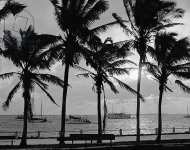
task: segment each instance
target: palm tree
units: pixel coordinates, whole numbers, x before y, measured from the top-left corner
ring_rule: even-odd
[[[55,44],[59,38],[55,36],[51,35],[41,34],[36,34],[30,25],[29,28],[25,31],[20,30],[19,37],[14,36],[10,31],[5,31],[3,41],[4,39],[4,50],[1,50],[1,55],[6,58],[12,61],[14,65],[20,69],[19,71],[6,73],[0,75],[0,79],[6,79],[11,77],[15,75],[18,77],[19,81],[10,92],[3,106],[5,108],[7,108],[16,92],[21,88],[23,91],[22,95],[24,99],[24,121],[22,137],[20,145],[25,147],[27,144],[26,140],[27,136],[27,120],[28,116],[27,114],[30,110],[31,99],[31,95],[36,85],[48,96],[52,102],[56,104],[54,100],[47,90],[49,86],[44,82],[52,83],[59,86],[63,87],[63,81],[59,78],[53,75],[49,74],[45,74],[38,72],[41,70],[48,69],[54,61],[49,59],[49,54],[46,50],[51,44]]]
[[[90,33],[89,28],[96,20],[98,20],[100,15],[108,9],[108,5],[107,1],[103,0],[66,0],[59,2],[61,1],[55,0],[50,0],[53,5],[55,9],[55,14],[57,23],[63,32],[62,42],[62,46],[58,46],[58,47],[54,49],[54,53],[59,52],[57,54],[58,58],[62,60],[63,64],[65,65],[64,76],[63,98],[62,103],[62,116],[61,121],[60,144],[64,144],[65,128],[66,106],[66,102],[68,85],[69,71],[72,66],[79,63],[80,60],[82,55],[85,51],[83,44],[84,40],[86,40],[87,34],[89,37]],[[92,32],[97,32],[101,30],[105,29],[105,25],[103,28],[98,28]]]
[[[155,34],[156,33],[161,30],[168,27],[171,27],[178,24],[179,23],[172,23],[171,18],[178,18],[183,16],[184,10],[177,8],[176,7],[176,3],[171,1],[159,0],[123,0],[124,6],[126,11],[128,24],[127,24],[123,22],[121,17],[115,13],[113,13],[113,16],[118,22],[124,30],[126,34],[132,36],[132,40],[129,40],[127,44],[131,44],[131,48],[136,49],[137,52],[140,58],[139,59],[138,79],[137,82],[137,92],[140,93],[141,81],[142,64],[146,59],[146,55],[149,49],[149,43],[151,43],[152,38]],[[137,96],[137,110],[136,114],[137,124],[136,131],[137,135],[136,140],[138,143],[140,140],[140,99],[138,95]]]
[[[120,80],[116,77],[114,76],[119,75],[128,74],[130,68],[123,68],[119,66],[129,63],[134,65],[135,64],[131,61],[126,59],[118,59],[123,56],[123,52],[127,53],[126,49],[125,52],[122,46],[121,49],[118,44],[114,44],[110,38],[108,38],[102,43],[101,39],[98,37],[94,37],[89,43],[90,48],[91,50],[89,53],[90,55],[86,57],[87,64],[89,64],[93,70],[92,71],[78,66],[74,66],[86,73],[79,74],[78,76],[81,76],[89,78],[90,77],[95,82],[93,86],[97,94],[97,101],[98,121],[98,134],[100,137],[102,133],[102,129],[101,108],[101,95],[104,91],[104,85],[107,84],[111,89],[114,93],[118,93],[118,91],[115,84],[113,83],[116,83],[123,88],[134,94],[138,93],[128,85]],[[101,143],[101,140],[99,138],[98,143]],[[129,51],[128,54],[124,54],[126,55],[124,56],[129,55]],[[105,98],[104,101],[105,103]]]
[[[171,91],[171,89],[167,87],[167,83],[168,79],[171,75],[182,78],[186,76],[184,75],[189,71],[190,67],[190,63],[187,63],[186,60],[190,59],[190,50],[189,48],[190,44],[187,38],[185,38],[178,40],[176,38],[177,34],[175,33],[170,33],[162,32],[164,33],[159,33],[156,35],[155,42],[155,50],[152,50],[151,54],[156,62],[157,63],[153,63],[147,62],[145,64],[147,68],[147,69],[159,83],[159,94],[158,115],[158,131],[157,142],[160,142],[161,138],[162,128],[162,99],[164,92],[168,90]]]

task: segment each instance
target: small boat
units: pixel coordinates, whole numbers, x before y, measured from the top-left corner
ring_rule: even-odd
[[[108,113],[107,116],[108,119],[132,119],[133,118],[131,114],[128,114],[124,113],[124,109],[123,111],[119,113],[115,113],[114,110],[113,103],[112,105],[112,109],[111,113]]]
[[[42,117],[34,117],[34,116],[28,120],[30,121],[28,122],[33,122],[31,123],[38,122],[47,122],[47,119]],[[23,115],[19,115],[15,118],[18,120],[23,120],[24,116]]]
[[[188,109],[188,105],[187,107],[187,114],[183,117],[186,118],[190,118],[190,115]]]
[[[34,99],[31,99],[32,105],[31,103],[31,107],[30,105],[31,109],[28,113],[28,121],[34,123],[40,123],[47,122],[47,120],[44,116],[43,118],[43,115],[42,112],[43,114],[42,109],[42,100],[41,103],[41,113],[39,117],[37,117],[37,116],[33,114],[32,110],[33,110],[34,103]],[[24,115],[19,115],[15,118],[18,120],[23,120],[24,119]]]
[[[108,119],[131,119],[132,118],[131,114],[119,113],[109,113],[107,116]]]
[[[91,121],[86,118],[73,116],[74,115],[69,115],[69,118],[66,118],[66,124],[91,124]]]

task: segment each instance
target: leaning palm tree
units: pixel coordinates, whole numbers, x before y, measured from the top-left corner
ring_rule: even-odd
[[[137,82],[137,92],[140,93],[141,81],[142,64],[145,62],[146,58],[146,54],[148,53],[149,47],[149,43],[151,43],[152,37],[159,31],[165,28],[173,26],[179,24],[177,23],[172,23],[171,18],[178,18],[183,16],[184,10],[177,8],[176,7],[176,3],[171,1],[159,0],[123,0],[124,6],[126,11],[128,24],[127,24],[123,22],[121,17],[115,13],[114,12],[113,16],[118,22],[124,30],[126,34],[132,36],[132,40],[129,40],[127,44],[131,44],[131,48],[136,49],[137,52],[140,58],[139,59],[138,79]],[[138,95],[137,96],[137,110],[136,114],[137,124],[136,131],[137,135],[136,140],[138,143],[140,140],[140,99]]]
[[[16,72],[12,72],[1,74],[0,77],[2,79],[6,79],[11,77],[15,75],[18,77],[19,81],[16,85],[10,92],[3,106],[4,108],[8,107],[13,97],[20,88],[24,91],[22,95],[24,99],[24,122],[21,142],[20,145],[25,147],[27,144],[27,120],[28,116],[27,113],[29,112],[31,101],[31,95],[36,85],[49,97],[52,102],[56,104],[54,100],[47,90],[49,86],[44,82],[51,83],[63,87],[63,81],[59,78],[53,75],[44,73],[45,74],[38,72],[41,70],[48,69],[54,61],[53,59],[49,60],[49,54],[46,49],[52,44],[54,44],[58,41],[58,37],[52,35],[40,34],[36,34],[30,25],[29,28],[25,31],[20,30],[19,36],[15,36],[9,31],[5,31],[3,41],[4,39],[4,50],[1,50],[1,55],[6,58],[12,61],[15,66],[20,69]]]
[[[162,100],[164,92],[168,90],[171,91],[171,89],[167,86],[167,82],[170,76],[173,75],[174,77],[178,77],[182,78],[186,77],[185,74],[190,71],[190,63],[186,62],[186,61],[190,59],[190,50],[189,48],[190,44],[187,38],[185,38],[178,40],[176,38],[177,34],[175,33],[170,33],[162,32],[164,33],[159,33],[156,35],[155,42],[155,50],[152,50],[151,53],[155,61],[155,63],[146,62],[145,64],[149,73],[151,73],[155,79],[155,80],[159,82],[159,94],[158,115],[158,129],[157,142],[160,142],[161,138],[162,128]]]
[[[126,74],[128,74],[130,69],[133,69],[131,68],[123,68],[119,66],[121,66],[127,64],[125,63],[129,63],[133,65],[135,65],[136,64],[127,59],[120,59],[123,55],[123,51],[126,53],[126,51],[124,51],[123,47],[120,48],[118,44],[114,44],[110,38],[108,38],[102,43],[101,39],[97,37],[93,37],[95,38],[89,42],[89,45],[91,50],[89,53],[89,58],[86,54],[86,59],[87,63],[91,66],[92,70],[89,70],[78,66],[74,66],[76,67],[82,71],[86,72],[78,75],[78,76],[89,77],[94,80],[95,84],[94,82],[93,88],[96,91],[97,95],[97,101],[98,105],[97,109],[98,113],[98,134],[100,137],[102,133],[102,129],[101,108],[101,93],[104,93],[104,85],[107,84],[111,89],[114,93],[118,93],[118,91],[115,84],[113,83],[116,83],[123,88],[127,90],[133,94],[137,94],[137,92],[132,88],[128,85],[117,78],[116,76]],[[101,140],[99,138],[98,143],[101,143]],[[125,54],[125,56],[130,54],[128,51],[128,54]],[[104,98],[104,102],[105,104],[105,100]]]
[[[66,106],[67,91],[68,87],[69,70],[73,65],[78,64],[80,60],[83,53],[85,52],[84,47],[82,43],[87,39],[86,37],[90,35],[90,33],[89,29],[94,22],[99,19],[99,16],[108,9],[108,5],[107,1],[103,0],[65,0],[60,2],[59,0],[50,0],[52,3],[55,9],[55,14],[57,23],[62,31],[63,32],[62,41],[62,46],[60,46],[54,49],[54,54],[57,53],[58,58],[62,60],[63,65],[65,65],[64,76],[64,85],[63,90],[62,111],[61,125],[60,140],[60,144],[64,144],[65,128]],[[104,29],[105,29],[105,25],[104,27],[99,30]],[[97,28],[94,32],[98,32]]]

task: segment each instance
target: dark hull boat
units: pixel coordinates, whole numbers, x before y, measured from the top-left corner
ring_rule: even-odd
[[[109,113],[107,116],[108,119],[131,119],[131,117],[132,119],[131,114],[119,113]]]
[[[47,122],[47,119],[44,117],[35,117],[33,116],[32,118],[28,119],[30,123],[31,122],[37,122],[35,123],[40,122]],[[18,120],[23,120],[24,116],[23,118],[23,115],[19,115],[15,118]]]
[[[91,124],[91,121],[85,118],[73,116],[71,115],[68,116],[70,117],[66,119],[66,124]]]

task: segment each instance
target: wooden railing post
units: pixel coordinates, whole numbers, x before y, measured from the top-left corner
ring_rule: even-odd
[[[11,145],[15,144],[14,143],[13,141],[14,139],[11,140]]]
[[[38,133],[37,137],[40,138],[40,131],[38,131]]]
[[[175,133],[175,127],[173,127],[173,133]]]
[[[155,134],[158,134],[158,128],[155,128]]]
[[[80,134],[83,134],[83,130],[81,128],[80,130]]]
[[[15,133],[15,137],[18,138],[18,132],[16,131]]]
[[[122,129],[120,129],[119,132],[120,136],[122,136]]]

